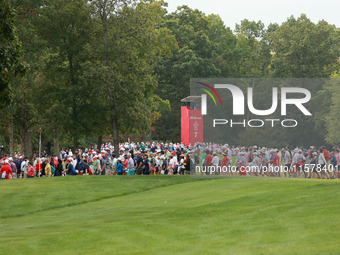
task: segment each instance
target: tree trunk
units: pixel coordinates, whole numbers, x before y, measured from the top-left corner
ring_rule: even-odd
[[[28,130],[27,145],[27,155],[29,158],[29,160],[32,160],[33,158],[33,146],[31,138],[31,134]]]
[[[10,150],[10,154],[13,158],[14,154],[14,138],[13,123],[13,116],[11,116],[9,122],[10,120],[9,127],[9,134],[10,144],[9,142]]]
[[[32,147],[31,136],[31,135],[27,127],[22,127],[22,139],[21,150],[22,154],[23,154],[31,159],[33,155]]]
[[[114,151],[116,155],[119,155],[119,146],[118,129],[118,124],[117,117],[115,116],[113,116],[112,119],[113,136],[113,139]]]
[[[100,152],[101,149],[101,145],[103,144],[103,136],[98,136],[97,144],[97,148]]]
[[[119,155],[119,146],[118,129],[118,120],[115,109],[115,106],[112,106],[111,108],[112,112],[111,121],[112,124],[113,138],[114,151],[117,156]]]
[[[48,142],[47,145],[47,150],[46,151],[47,155],[50,155],[51,153],[51,142]]]
[[[54,139],[54,153],[59,159],[59,150],[60,152],[59,147],[59,140],[57,135]]]
[[[68,54],[69,68],[70,76],[70,80],[73,87],[75,87],[77,83],[76,81],[74,68],[73,61],[73,56],[70,54]],[[74,126],[78,125],[78,119],[77,104],[77,100],[76,96],[73,96],[72,98],[73,102],[72,107],[72,114],[73,118],[72,118]],[[74,149],[77,149],[79,144],[79,141],[77,133],[76,132],[73,136],[73,143]]]

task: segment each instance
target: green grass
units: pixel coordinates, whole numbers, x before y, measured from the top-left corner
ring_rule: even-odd
[[[0,254],[339,254],[340,248],[339,240],[340,182],[332,180],[250,178],[203,179],[186,176],[116,176],[112,177],[92,176],[73,177],[27,180],[0,181]]]

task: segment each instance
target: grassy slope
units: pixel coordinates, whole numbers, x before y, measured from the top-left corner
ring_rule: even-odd
[[[240,178],[206,180],[198,182],[189,177],[168,176],[154,177],[89,177],[62,178],[57,180],[26,180],[0,183],[1,198],[0,217],[9,213],[22,216],[2,219],[0,225],[0,254],[173,254],[177,253],[186,254],[338,254],[340,247],[338,243],[340,221],[338,217],[339,209],[340,182],[335,181],[298,179]],[[59,190],[58,195],[39,195],[42,190],[54,194]],[[21,206],[15,200],[23,201],[30,200]],[[14,198],[4,195],[15,192]],[[32,199],[31,194],[38,195]],[[71,193],[76,193],[73,199]]]

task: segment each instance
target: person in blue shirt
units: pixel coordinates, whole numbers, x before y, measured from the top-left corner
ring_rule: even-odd
[[[144,156],[143,166],[144,164],[144,175],[150,175],[150,170],[149,172],[150,168],[150,159],[149,161],[148,156],[146,153]]]
[[[143,173],[143,157],[142,157],[140,152],[138,150],[136,160],[136,172],[135,170],[136,175],[142,175]]]
[[[330,154],[330,164],[333,166],[331,170],[331,176],[332,174],[331,178],[336,178],[336,176],[333,176],[334,172],[335,169],[336,171],[337,165],[337,159],[333,150]]]
[[[123,175],[123,166],[121,161],[120,158],[117,162],[116,173],[117,171],[118,175]]]

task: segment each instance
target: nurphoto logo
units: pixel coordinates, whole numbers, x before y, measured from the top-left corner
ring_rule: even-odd
[[[286,117],[289,115],[288,106],[294,107],[298,110],[305,116],[312,116],[312,114],[305,105],[311,100],[312,94],[307,88],[297,87],[270,87],[266,88],[268,96],[262,98],[267,104],[270,102],[272,103],[262,110],[255,106],[257,88],[251,87],[242,88],[246,91],[246,95],[238,85],[215,83],[213,86],[203,82],[198,82],[196,83],[205,86],[199,90],[205,92],[200,94],[201,101],[201,112],[202,116],[208,115],[208,95],[211,99],[215,106],[219,106],[214,96],[216,96],[219,102],[220,106],[223,106],[223,101],[232,101],[232,111],[228,108],[228,113],[232,112],[232,116],[247,116],[251,115],[255,117],[258,116],[270,116],[274,114]],[[298,120],[293,117],[288,119],[274,118],[246,118],[239,120],[223,118],[213,118],[212,126],[215,127],[219,125],[230,125],[230,127],[241,126],[245,127],[258,128],[264,127],[267,122],[272,127],[279,123],[283,128],[292,128],[298,126]],[[226,95],[231,95],[231,99],[224,100]],[[217,111],[222,114],[224,113],[224,108]]]

